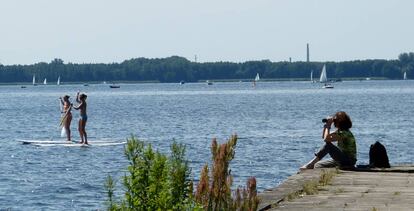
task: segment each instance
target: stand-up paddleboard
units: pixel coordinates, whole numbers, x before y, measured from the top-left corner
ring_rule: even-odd
[[[87,145],[96,146],[107,146],[122,145],[127,143],[124,140],[123,142],[106,140],[91,140],[88,145],[79,143],[78,141],[69,141],[63,140],[59,141],[49,140],[17,140],[20,142],[25,145],[29,144],[33,145],[44,146],[89,146]]]
[[[111,142],[103,143],[89,142],[89,144],[73,143],[54,144],[46,144],[42,143],[32,144],[33,145],[43,147],[50,147],[55,146],[60,147],[58,146],[71,147],[90,147],[107,146],[113,146],[120,145],[124,145],[128,142]]]

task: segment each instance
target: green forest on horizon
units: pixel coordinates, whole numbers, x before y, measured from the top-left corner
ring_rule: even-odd
[[[414,78],[414,52],[399,54],[398,59],[392,60],[377,59],[336,62],[305,62],[301,61],[295,62],[272,62],[268,60],[254,61],[249,61],[240,63],[228,62],[213,62],[199,63],[190,61],[183,57],[175,56],[151,59],[145,58],[137,58],[126,60],[120,63],[112,63],[82,64],[66,63],[61,59],[56,58],[49,63],[44,62],[28,65],[0,65],[0,83],[31,83],[34,74],[38,80],[37,83],[46,78],[51,82],[56,81],[59,76],[63,82],[69,83],[99,81],[137,81],[178,82],[182,81],[189,82],[196,82],[206,80],[252,80],[258,72],[262,79],[274,80],[299,79],[309,78],[312,70],[314,78],[318,77],[321,71],[322,66],[326,64],[328,77],[331,79],[352,78],[371,78],[402,79],[405,71],[408,78]]]

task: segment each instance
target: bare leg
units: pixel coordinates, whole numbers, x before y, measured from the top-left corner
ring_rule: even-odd
[[[67,141],[71,141],[70,130],[71,129],[67,126],[63,127],[65,128],[66,135],[67,137]]]
[[[80,136],[81,140],[80,143],[83,144],[84,142],[83,134],[82,127],[82,120],[79,120],[78,125],[78,129]]]
[[[72,116],[68,116],[65,124],[65,128],[67,137],[67,141],[71,141],[71,136],[70,125],[72,120]]]
[[[86,121],[82,120],[82,130],[84,138],[84,143],[87,144],[88,144],[87,137],[86,128],[85,130],[86,126]]]

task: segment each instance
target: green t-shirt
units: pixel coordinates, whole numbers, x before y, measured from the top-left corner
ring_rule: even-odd
[[[352,132],[348,131],[339,131],[339,129],[337,133],[340,136],[340,140],[338,140],[338,147],[339,149],[350,157],[356,160],[356,142]]]

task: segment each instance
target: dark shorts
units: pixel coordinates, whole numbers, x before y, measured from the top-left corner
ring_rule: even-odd
[[[88,118],[86,114],[84,115],[80,115],[80,120],[85,121],[86,122]]]

